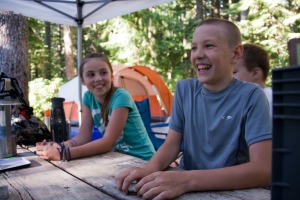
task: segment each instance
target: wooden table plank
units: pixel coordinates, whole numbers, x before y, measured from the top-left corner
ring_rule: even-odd
[[[4,195],[3,198],[10,199],[12,200],[21,199],[68,199],[72,200],[77,199],[115,199],[108,195],[81,181],[71,175],[56,167],[52,164],[40,158],[31,152],[23,149],[18,149],[18,156],[26,157],[31,163],[30,167],[20,169],[16,169],[0,173],[0,186],[2,186],[3,191]],[[5,197],[5,192],[8,192],[8,198]]]
[[[269,200],[271,199],[270,194],[270,190],[268,190],[260,188],[255,188],[253,189],[238,190],[230,191],[221,191],[207,192],[203,192],[187,193],[175,199],[178,200],[187,200],[185,199],[192,200],[197,200],[201,199],[210,200]]]
[[[144,165],[146,162],[138,158],[115,152],[111,152],[109,153],[91,157],[73,160],[70,162],[50,161],[55,165],[82,180],[94,186],[103,192],[117,199],[141,199],[135,195],[130,195],[126,196],[116,188],[115,175],[120,171],[127,168],[134,166],[138,167]]]
[[[126,196],[116,188],[116,184],[114,176],[120,172],[120,171],[130,167],[138,167],[142,166],[147,162],[138,158],[131,156],[115,152],[111,152],[104,154],[100,155],[91,157],[73,160],[69,162],[50,161],[55,165],[61,168],[69,173],[90,184],[94,186],[103,192],[117,199],[124,200],[129,200],[142,199],[134,195],[130,195]],[[203,199],[208,200],[245,199],[266,200],[270,200],[270,191],[262,188],[256,189],[241,190],[229,191],[200,192],[184,194],[176,199],[183,200],[194,200]]]

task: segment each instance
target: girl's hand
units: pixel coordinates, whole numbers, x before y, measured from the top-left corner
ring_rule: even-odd
[[[60,154],[58,150],[59,147],[60,149],[60,145],[56,143],[52,142],[46,142],[44,139],[44,141],[36,143],[36,154],[42,158],[42,159],[49,160],[60,160]]]

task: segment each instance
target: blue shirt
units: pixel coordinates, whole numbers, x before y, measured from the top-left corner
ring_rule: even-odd
[[[187,170],[219,168],[241,164],[249,161],[249,146],[254,143],[264,140],[272,138],[271,119],[268,103],[266,96],[262,89],[257,85],[243,82],[234,78],[230,85],[224,90],[217,92],[208,91],[197,79],[188,79],[179,81],[177,85],[173,102],[172,114],[170,122],[170,128],[183,134],[183,156],[179,167]]]

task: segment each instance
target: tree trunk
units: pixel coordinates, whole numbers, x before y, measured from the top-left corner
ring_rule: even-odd
[[[225,10],[228,10],[229,9],[229,5],[231,2],[231,0],[223,0],[222,2],[222,6],[221,10],[223,10],[221,12]],[[230,15],[228,14],[224,15],[223,14],[223,19],[231,20],[230,19]]]
[[[47,47],[47,52],[48,56],[47,58],[43,64],[42,68],[43,76],[45,79],[49,79],[50,80],[52,78],[51,73],[51,41],[51,26],[50,22],[45,22],[45,44]]]
[[[196,17],[201,21],[205,20],[204,19],[203,8],[203,0],[196,0],[196,7],[197,5],[196,9],[197,13]]]
[[[220,9],[221,11],[220,6],[220,0],[214,0],[213,2],[214,8],[212,12],[213,12],[213,17],[221,18],[220,17]]]
[[[20,15],[17,15],[11,12],[1,11],[0,12],[0,70],[5,73],[9,76],[17,79],[26,99],[28,99],[28,86],[29,76],[28,49],[28,41],[29,43],[28,34],[28,22],[27,18]]]
[[[72,39],[72,32],[69,26],[64,26],[64,37],[65,61],[65,66],[66,76],[67,80],[68,80],[72,79],[75,75],[75,64],[73,50],[74,49]]]

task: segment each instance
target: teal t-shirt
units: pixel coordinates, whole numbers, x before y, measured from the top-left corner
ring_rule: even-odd
[[[108,119],[110,119],[111,114],[114,109],[122,107],[129,107],[129,112],[128,117],[123,130],[120,136],[115,145],[113,150],[123,153],[138,157],[145,160],[149,160],[153,156],[155,152],[154,148],[149,138],[138,110],[130,94],[126,90],[122,88],[118,88],[113,95],[111,101],[109,109]],[[86,91],[83,98],[83,104],[88,107],[91,111],[95,126],[98,128],[102,135],[105,135],[106,128],[101,117],[101,105],[90,91]]]

